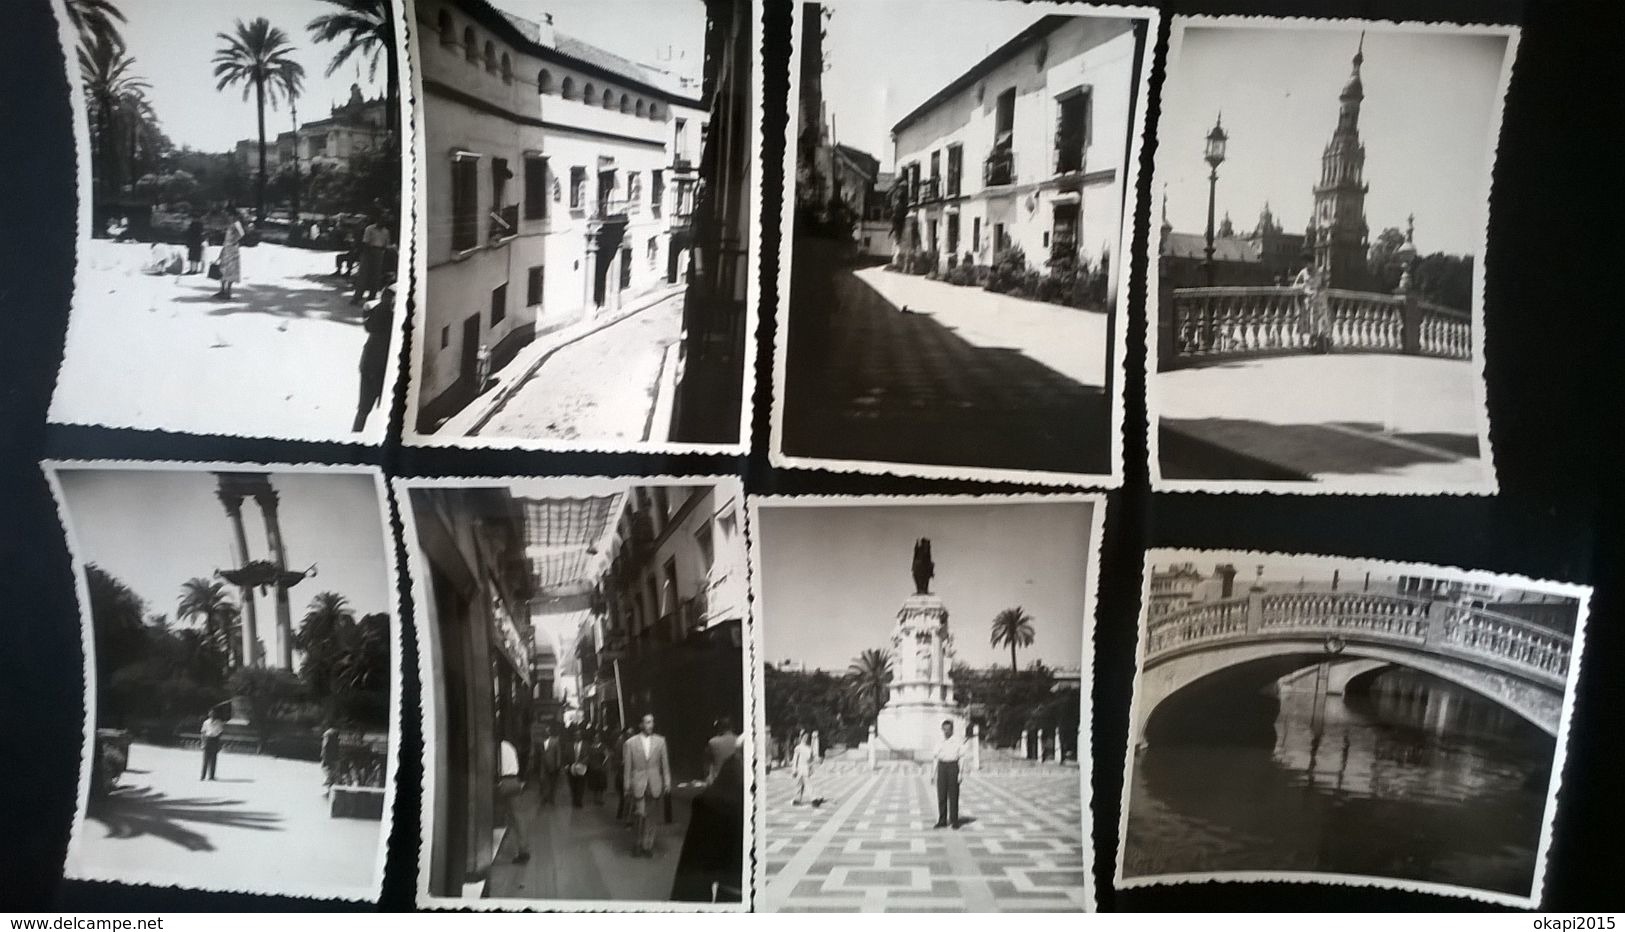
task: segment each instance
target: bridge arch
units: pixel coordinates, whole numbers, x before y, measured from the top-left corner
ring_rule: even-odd
[[[1142,674],[1135,702],[1131,732],[1135,748],[1146,746],[1147,727],[1153,715],[1169,698],[1192,686],[1222,674],[1248,668],[1260,676],[1260,684],[1329,659],[1345,662],[1366,662],[1347,679],[1391,665],[1430,674],[1474,692],[1514,712],[1553,737],[1557,734],[1563,695],[1532,687],[1512,676],[1446,657],[1431,656],[1417,651],[1375,644],[1348,644],[1335,657],[1327,653],[1321,641],[1281,640],[1216,646],[1206,650],[1187,653],[1148,667]]]

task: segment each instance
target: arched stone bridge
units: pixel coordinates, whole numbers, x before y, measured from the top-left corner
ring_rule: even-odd
[[[1327,660],[1335,660],[1333,685],[1390,664],[1429,673],[1488,697],[1553,735],[1557,734],[1573,644],[1568,635],[1514,616],[1445,602],[1396,595],[1329,591],[1297,591],[1288,593],[1257,592],[1180,609],[1152,621],[1147,632],[1131,734],[1136,747],[1145,744],[1146,724],[1165,699],[1207,676],[1251,664],[1272,677]]]

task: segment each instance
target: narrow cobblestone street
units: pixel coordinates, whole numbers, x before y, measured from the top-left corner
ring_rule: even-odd
[[[621,442],[664,441],[668,425],[652,425],[663,358],[680,337],[684,297],[679,293],[555,351],[479,431],[480,435]]]

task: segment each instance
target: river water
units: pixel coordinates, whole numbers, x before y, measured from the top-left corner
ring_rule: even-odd
[[[1318,698],[1313,674],[1219,706],[1212,697],[1172,698],[1203,703],[1153,738],[1136,756],[1125,852],[1125,877],[1229,871],[1306,871],[1389,877],[1527,895],[1531,886],[1554,740],[1534,726],[1487,699],[1426,674],[1393,668],[1372,678],[1369,689]],[[1241,720],[1228,722],[1223,741],[1194,724],[1217,707]]]

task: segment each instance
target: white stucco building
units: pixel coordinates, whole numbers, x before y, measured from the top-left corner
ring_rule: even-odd
[[[1072,253],[1094,268],[1109,255],[1110,289],[1115,293],[1125,166],[1137,64],[1136,20],[1050,14],[1021,32],[900,119],[891,131],[898,182],[909,213],[899,252],[937,251],[942,269],[950,256],[987,266],[1002,247],[1015,246],[1024,252],[1028,268],[1042,269],[1053,254]]]
[[[572,38],[546,15],[543,22],[531,22],[500,12],[484,0],[428,0],[415,6],[422,85],[422,175],[426,191],[426,306],[420,310],[419,429],[430,429],[478,395],[478,373],[497,371],[535,336],[617,308],[631,296],[685,278],[700,145],[707,117],[694,83]]]

